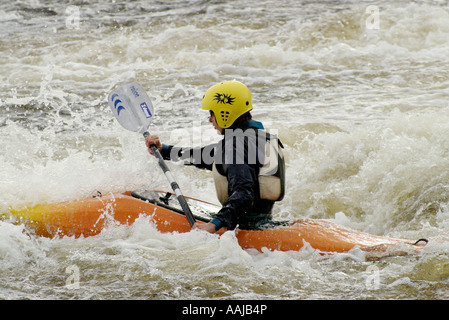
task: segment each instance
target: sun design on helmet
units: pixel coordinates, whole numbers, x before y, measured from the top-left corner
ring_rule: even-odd
[[[213,100],[215,100],[218,102],[216,103],[228,104],[232,105],[235,99],[235,98],[230,95],[220,93],[216,93]]]

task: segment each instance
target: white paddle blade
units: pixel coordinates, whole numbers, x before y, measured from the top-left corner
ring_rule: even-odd
[[[128,130],[144,133],[148,127],[153,115],[153,106],[150,99],[141,85],[135,82],[130,82],[114,90],[109,94],[108,101],[109,105],[114,115],[123,127]]]

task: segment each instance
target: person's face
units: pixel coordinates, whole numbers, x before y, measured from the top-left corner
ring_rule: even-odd
[[[210,113],[209,122],[211,122],[216,130],[217,130],[218,134],[221,135],[223,134],[223,128],[219,127],[216,121],[216,119],[214,114],[211,110]]]

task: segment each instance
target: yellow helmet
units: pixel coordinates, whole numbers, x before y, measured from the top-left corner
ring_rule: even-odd
[[[239,117],[252,109],[252,103],[251,94],[246,85],[238,81],[227,81],[216,84],[208,89],[202,99],[202,109],[210,110],[214,113],[217,124],[222,128],[229,128],[235,121]]]

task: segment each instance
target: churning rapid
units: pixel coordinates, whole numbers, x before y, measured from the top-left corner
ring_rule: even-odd
[[[449,299],[449,246],[443,243],[449,236],[449,10],[447,1],[246,1],[73,1],[69,4],[54,0],[0,2],[0,163],[0,299],[415,299]],[[322,255],[308,246],[298,252],[260,252],[241,249],[232,231],[221,237],[196,231],[185,234],[160,233],[143,217],[130,227],[112,225],[96,237],[47,239],[36,236],[30,228],[9,218],[10,208],[89,197],[95,194],[144,188],[169,190],[169,186],[155,159],[148,154],[141,136],[121,128],[107,106],[107,95],[119,82],[137,81],[148,91],[156,111],[149,131],[159,135],[163,142],[185,146],[203,145],[219,139],[200,103],[206,89],[219,81],[234,79],[244,82],[253,93],[253,117],[279,135],[285,147],[287,186],[285,199],[275,207],[275,216],[282,219],[323,218],[369,233],[408,239],[429,238],[430,242],[419,254],[368,261],[358,248],[343,254]],[[175,163],[168,163],[184,194],[217,203],[211,174]]]

